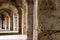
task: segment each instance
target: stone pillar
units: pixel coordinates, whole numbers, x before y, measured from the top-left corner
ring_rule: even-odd
[[[19,34],[22,34],[22,11],[20,5],[18,9],[19,19]]]
[[[34,8],[33,0],[28,0],[28,24],[27,35],[28,40],[33,40],[33,6]]]
[[[2,24],[1,13],[0,16],[0,29],[2,29],[2,25],[4,24]]]
[[[5,16],[5,31],[7,28],[7,18]]]
[[[39,40],[37,39],[38,37],[38,30],[37,32],[38,25],[38,15],[37,17],[38,11],[38,0],[35,0],[34,3],[34,8],[33,19],[33,40]]]
[[[10,16],[9,18],[9,31],[10,29]]]
[[[27,20],[26,22],[27,18],[27,4],[25,0],[23,2],[22,13],[22,34],[26,35],[27,33]]]
[[[11,13],[10,20],[10,30],[13,31],[13,13]]]
[[[9,18],[7,17],[5,17],[5,21],[6,19],[5,24],[6,25],[5,29],[9,29]]]

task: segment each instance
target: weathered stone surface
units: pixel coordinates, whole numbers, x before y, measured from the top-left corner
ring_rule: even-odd
[[[38,18],[39,20],[38,20],[39,22],[38,23],[39,23],[39,27],[41,29],[42,33],[39,34],[40,36],[39,36],[39,40],[59,40],[59,37],[60,37],[60,33],[57,32],[60,32],[60,0],[39,0],[39,10],[38,11],[40,12],[38,13]],[[46,30],[50,30],[50,32]],[[55,35],[55,31],[57,31]],[[51,38],[51,35],[52,35],[52,38]],[[46,38],[47,35],[47,38]],[[56,39],[55,39],[56,36]],[[50,33],[51,32],[51,34]],[[51,31],[52,31],[52,32]],[[45,33],[46,33],[46,34]],[[53,34],[53,35],[52,35]]]
[[[27,32],[28,40],[33,40],[33,4],[30,3],[28,6],[28,32],[27,30],[28,34]]]
[[[60,40],[60,33],[56,33],[51,35],[52,39],[53,40]]]

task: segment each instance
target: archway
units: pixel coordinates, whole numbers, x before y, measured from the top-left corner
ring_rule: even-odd
[[[3,25],[4,25],[5,18],[3,14],[0,14],[0,29],[4,29]]]
[[[6,11],[5,13],[8,12],[9,15],[9,17],[8,16],[4,17],[5,20],[5,25],[4,25],[5,29],[8,29],[9,31],[13,31],[13,32],[19,32],[19,15],[18,15],[18,11],[16,7],[9,3],[3,3],[2,6],[0,6],[0,10],[2,10],[2,9]],[[4,16],[5,14],[2,13]],[[8,22],[9,22],[9,25],[8,25]],[[4,22],[1,22],[4,23]],[[8,21],[9,20],[9,21]],[[7,27],[8,26],[8,27]]]

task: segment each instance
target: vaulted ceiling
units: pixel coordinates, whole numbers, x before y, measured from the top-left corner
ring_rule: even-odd
[[[0,13],[5,14],[4,12],[9,13],[7,14],[11,15],[11,13],[18,13],[18,8],[21,7],[21,0],[0,0]]]

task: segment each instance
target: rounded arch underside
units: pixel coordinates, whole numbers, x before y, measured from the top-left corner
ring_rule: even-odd
[[[3,9],[9,9],[14,13],[18,13],[18,11],[16,7],[9,3],[4,3],[0,6],[0,10]]]

